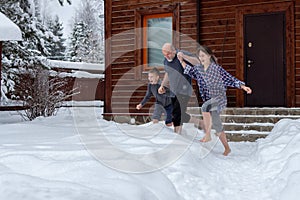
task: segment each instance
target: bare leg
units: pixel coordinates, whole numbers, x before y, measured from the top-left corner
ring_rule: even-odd
[[[182,130],[182,126],[175,126],[174,128],[174,132],[178,134],[181,134]]]
[[[156,119],[153,119],[152,122],[154,123],[158,123],[160,121]]]
[[[196,128],[200,128],[204,130],[205,126],[204,125],[204,120],[199,120],[198,127]]]
[[[189,123],[193,123],[197,128],[201,127],[199,128],[204,129],[204,124],[203,120],[199,119],[195,117],[192,117],[192,115],[189,121]]]
[[[227,156],[231,151],[231,150],[227,141],[226,135],[224,131],[219,134],[219,138],[223,145],[225,149],[224,153],[222,154],[225,156]]]
[[[211,134],[210,136],[211,132],[212,121],[211,114],[208,112],[202,112],[203,119],[204,125],[205,136],[199,141],[204,142],[209,142],[211,139]]]

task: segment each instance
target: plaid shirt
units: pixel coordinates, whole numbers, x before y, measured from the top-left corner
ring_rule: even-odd
[[[218,107],[218,111],[220,112],[226,107],[227,103],[226,90],[228,86],[231,87],[239,88],[243,85],[245,85],[245,83],[241,81],[234,77],[225,70],[222,67],[215,63],[211,63],[205,72],[203,65],[197,65],[193,67],[187,64],[184,73],[187,74],[197,81],[201,98],[205,101],[214,98],[218,101],[219,106]]]

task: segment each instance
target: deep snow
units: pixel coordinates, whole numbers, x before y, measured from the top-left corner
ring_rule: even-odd
[[[184,199],[188,200],[201,199],[213,200],[268,199],[296,200],[300,194],[300,120],[280,120],[266,139],[261,139],[256,142],[229,142],[233,152],[227,157],[222,156],[223,149],[220,143],[216,138],[204,148],[197,140],[203,133],[194,128],[191,124],[185,124],[184,128],[186,132],[184,137],[176,135],[162,123],[154,125],[150,123],[143,125],[118,124],[111,121],[102,120],[102,110],[98,107],[69,107],[60,109],[57,116],[46,118],[39,118],[31,122],[22,121],[15,112],[0,112],[0,199],[21,200],[61,199],[65,200],[114,199],[130,200],[151,199]]]

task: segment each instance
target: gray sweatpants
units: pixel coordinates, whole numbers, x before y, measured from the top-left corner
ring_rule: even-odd
[[[215,129],[217,133],[224,131],[224,127],[223,127],[220,115],[220,112],[218,110],[218,101],[215,99],[211,99],[209,100],[204,102],[201,108],[202,112],[210,112],[212,119],[212,129]]]

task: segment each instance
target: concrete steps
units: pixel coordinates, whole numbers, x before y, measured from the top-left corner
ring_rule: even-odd
[[[277,122],[282,119],[300,119],[300,108],[278,108],[228,108],[224,110],[221,116],[225,131],[229,140],[232,141],[254,141],[259,138],[263,138],[267,136]],[[188,112],[194,116],[201,117],[201,112],[200,108],[196,107],[189,107]]]

